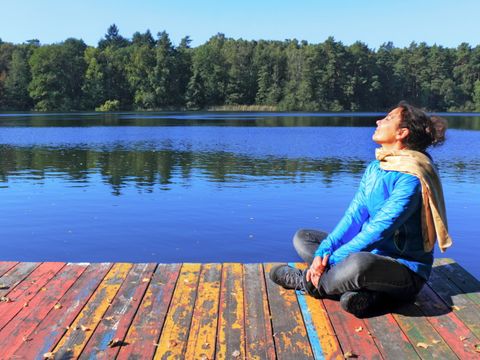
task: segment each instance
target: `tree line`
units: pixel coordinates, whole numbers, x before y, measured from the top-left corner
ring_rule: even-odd
[[[385,111],[401,98],[431,111],[480,111],[480,45],[473,47],[465,42],[454,48],[412,42],[408,47],[399,48],[388,42],[373,50],[360,41],[348,46],[330,37],[318,45],[296,40],[275,41],[231,39],[220,33],[211,37],[206,43],[194,48],[188,35],[176,47],[164,30],[154,37],[150,31],[134,33],[131,39],[123,37],[115,25],[111,25],[96,47],[88,46],[81,40],[70,38],[60,43],[43,45],[36,39],[17,45],[0,40],[0,110],[74,111],[91,110],[109,111],[120,110],[197,110],[224,106],[229,109],[238,106],[261,107],[283,111]]]

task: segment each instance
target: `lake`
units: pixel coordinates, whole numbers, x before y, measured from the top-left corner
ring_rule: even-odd
[[[94,262],[105,261],[149,262],[265,262],[298,260],[291,243],[292,236],[298,228],[311,228],[331,231],[341,217],[353,196],[365,168],[374,157],[375,144],[371,139],[376,119],[384,115],[379,113],[312,114],[308,113],[190,113],[60,113],[52,114],[20,113],[0,114],[0,226],[1,260]],[[430,151],[438,166],[443,182],[451,236],[455,245],[441,256],[452,257],[480,279],[480,265],[477,258],[480,251],[479,230],[475,228],[480,208],[480,114],[442,114],[450,121],[446,144]]]

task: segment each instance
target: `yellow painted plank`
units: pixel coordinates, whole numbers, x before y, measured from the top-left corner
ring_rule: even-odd
[[[172,300],[158,344],[154,359],[185,359],[184,353],[185,353],[188,335],[195,301],[199,275],[201,264],[183,264],[181,270],[174,293]]]
[[[215,352],[215,343],[218,319],[218,311],[220,288],[221,274],[222,264],[206,264],[202,267],[197,294],[197,299],[195,305],[192,322],[190,327],[190,331],[185,358],[188,359],[213,359]]]
[[[308,338],[307,332],[298,303],[295,291],[291,290],[286,290],[271,281],[268,275],[272,268],[276,264],[268,263],[264,265],[268,296],[272,318],[276,353],[279,360],[286,359],[286,360],[299,359],[314,359]]]
[[[321,345],[322,352],[325,359],[344,359],[343,355],[333,328],[329,319],[328,314],[321,300],[312,297],[307,295],[299,295],[304,297],[306,303],[311,317],[312,322]],[[296,263],[295,266],[300,269],[304,270],[307,266],[305,263]]]
[[[117,263],[111,269],[94,293],[89,301],[76,318],[57,345],[54,350],[55,358],[77,358],[88,341],[99,322],[106,311],[131,268],[133,264],[121,263]]]
[[[243,359],[245,358],[244,295],[243,282],[243,268],[242,264],[236,263],[227,263],[223,265],[222,274],[222,282],[220,294],[219,319],[216,352],[216,359],[230,359],[234,358]]]

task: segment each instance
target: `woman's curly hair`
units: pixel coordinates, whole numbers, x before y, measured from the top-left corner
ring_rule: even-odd
[[[403,140],[403,144],[410,150],[416,150],[424,153],[428,147],[440,145],[445,141],[445,133],[447,129],[447,121],[443,118],[436,116],[429,116],[423,111],[409,104],[405,101],[402,101],[396,106],[401,109],[401,118],[400,127],[409,129],[409,135]]]

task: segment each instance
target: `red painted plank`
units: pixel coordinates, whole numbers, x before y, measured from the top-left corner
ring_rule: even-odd
[[[19,263],[12,268],[2,276],[1,281],[4,288],[0,290],[0,296],[2,297],[6,296],[31,273],[41,264],[39,263]]]
[[[4,261],[6,262],[1,261],[3,262],[0,262],[0,277],[2,276],[8,271],[18,264],[18,262],[10,262]],[[3,282],[1,278],[0,280],[0,284],[3,285]]]
[[[28,336],[54,306],[63,295],[77,279],[85,269],[86,265],[68,264],[59,272],[45,285],[46,291],[39,291],[29,302],[28,306],[23,308],[0,332],[0,349],[2,349],[2,357],[9,358],[16,349],[20,347],[24,342],[31,340]]]
[[[369,331],[374,338],[376,344],[383,358],[387,360],[388,359],[394,360],[401,359],[420,359],[414,347],[410,342],[392,315],[393,314],[384,314],[386,315],[363,319],[368,328],[361,331]]]
[[[353,315],[344,311],[341,307],[339,302],[327,299],[323,301],[330,318],[344,353],[350,353],[358,359],[381,359],[380,351],[377,347],[373,338],[367,329],[365,322],[361,319],[357,318]],[[362,329],[362,331],[357,330]]]
[[[424,286],[420,294],[418,295],[416,303],[425,315],[428,321],[432,324],[448,345],[460,359],[472,359],[476,357],[480,358],[480,354],[475,351],[475,345],[480,343],[480,341],[470,330],[442,300],[433,291],[430,287]]]
[[[165,318],[176,283],[178,277],[181,264],[159,264],[155,272],[140,306],[130,327],[125,340],[126,345],[121,347],[117,359],[127,359],[131,360],[144,359],[151,359],[156,351],[156,345],[158,342]]]
[[[132,321],[136,311],[144,295],[156,266],[156,264],[135,264],[130,271],[100,323],[97,327],[80,355],[80,359],[110,359],[115,358],[121,346],[108,346],[118,340],[118,345],[123,344],[128,329]]]
[[[17,313],[23,309],[23,306],[31,300],[39,290],[42,290],[50,279],[54,277],[56,273],[64,267],[65,263],[43,263],[7,295],[13,302],[0,302],[0,329],[4,327]]]
[[[397,322],[410,341],[415,347],[415,349],[421,358],[434,359],[458,359],[453,352],[431,324],[424,318],[422,313],[418,307],[414,303],[407,302],[398,307],[394,316]]]
[[[112,263],[103,263],[99,264],[90,264],[75,283],[59,301],[61,308],[50,312],[42,321],[32,333],[28,335],[30,341],[25,343],[14,353],[13,357],[20,359],[41,359],[44,354],[51,351],[65,332],[66,328],[70,325],[87,302],[90,297],[111,267]]]

